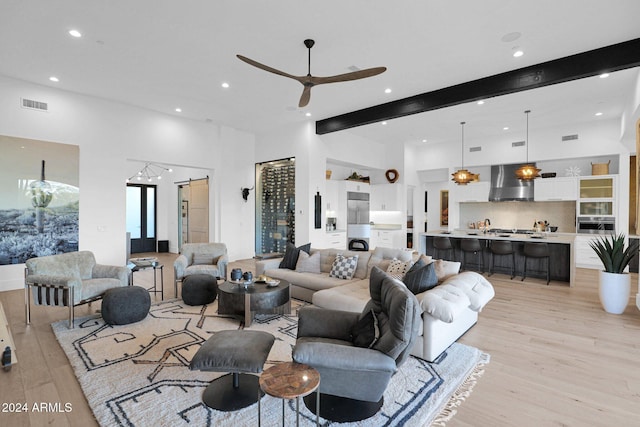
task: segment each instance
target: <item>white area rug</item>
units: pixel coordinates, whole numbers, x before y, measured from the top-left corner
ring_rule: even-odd
[[[202,343],[216,331],[242,328],[238,320],[217,316],[217,301],[209,306],[186,306],[179,299],[152,305],[149,316],[141,322],[122,326],[108,326],[99,315],[76,319],[75,329],[68,329],[66,320],[52,324],[56,337],[67,355],[96,418],[102,426],[235,426],[257,426],[257,404],[235,412],[222,412],[208,408],[201,401],[201,394],[211,380],[223,374],[188,370],[189,362]],[[393,377],[384,397],[384,406],[375,416],[359,423],[340,424],[321,420],[322,425],[361,426],[411,426],[444,425],[471,390],[489,356],[475,348],[455,343],[432,364],[411,356]],[[276,340],[264,369],[275,363],[291,360],[291,352],[297,330],[296,310],[302,305],[292,301],[292,316],[259,316],[248,329],[267,331],[275,336]],[[262,426],[282,425],[282,401],[266,395],[262,400]],[[316,418],[301,402],[301,425],[312,425]],[[286,413],[286,425],[295,425],[295,401],[289,401]]]

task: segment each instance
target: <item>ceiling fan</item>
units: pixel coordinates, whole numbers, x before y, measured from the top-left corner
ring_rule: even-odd
[[[370,77],[380,74],[386,71],[386,67],[377,67],[326,77],[320,77],[312,76],[310,71],[311,57],[311,49],[314,45],[315,41],[311,39],[305,39],[304,43],[308,50],[308,74],[305,76],[295,76],[268,66],[238,54],[237,57],[241,60],[249,64],[266,71],[296,80],[301,83],[304,87],[298,106],[301,108],[309,104],[311,87],[322,84],[342,82]]]

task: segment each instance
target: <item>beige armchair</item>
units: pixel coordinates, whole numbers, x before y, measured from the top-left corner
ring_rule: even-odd
[[[177,285],[187,276],[197,274],[206,274],[215,277],[219,277],[226,278],[228,261],[227,246],[223,243],[187,243],[182,246],[182,252],[174,262],[174,289],[175,297],[177,297]]]
[[[74,328],[74,307],[100,299],[108,289],[127,286],[129,282],[129,269],[123,266],[113,266],[97,264],[93,253],[89,251],[81,251],[49,256],[33,258],[26,261],[25,276],[25,290],[26,324],[30,324],[31,294],[33,289],[33,300],[36,305],[61,306],[69,307],[69,328]]]

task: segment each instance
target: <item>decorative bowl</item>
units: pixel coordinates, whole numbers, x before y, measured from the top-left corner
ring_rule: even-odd
[[[157,257],[143,257],[141,258],[131,258],[129,261],[134,264],[138,267],[147,267],[151,266],[158,261]]]

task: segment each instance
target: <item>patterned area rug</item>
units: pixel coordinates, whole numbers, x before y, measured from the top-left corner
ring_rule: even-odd
[[[66,320],[51,324],[56,336],[67,355],[96,418],[101,426],[235,426],[258,426],[257,404],[236,412],[223,412],[210,409],[202,403],[201,396],[207,385],[222,373],[190,371],[188,367],[190,360],[204,341],[216,331],[243,328],[239,320],[217,316],[217,301],[208,306],[186,306],[180,299],[152,305],[149,316],[141,322],[122,326],[108,326],[99,315],[76,319],[75,329],[68,329]],[[375,416],[359,423],[339,424],[321,420],[322,425],[361,426],[412,426],[443,425],[452,417],[483,371],[482,366],[489,361],[489,356],[472,347],[455,343],[432,364],[411,356],[393,377],[384,397],[384,406]],[[248,329],[266,331],[277,337],[264,369],[281,361],[290,361],[297,328],[297,310],[303,304],[292,301],[292,315],[259,316]],[[262,400],[262,426],[282,425],[282,400],[266,396]],[[287,401],[286,425],[295,423],[295,401]],[[310,425],[316,418],[300,403],[302,425]]]

